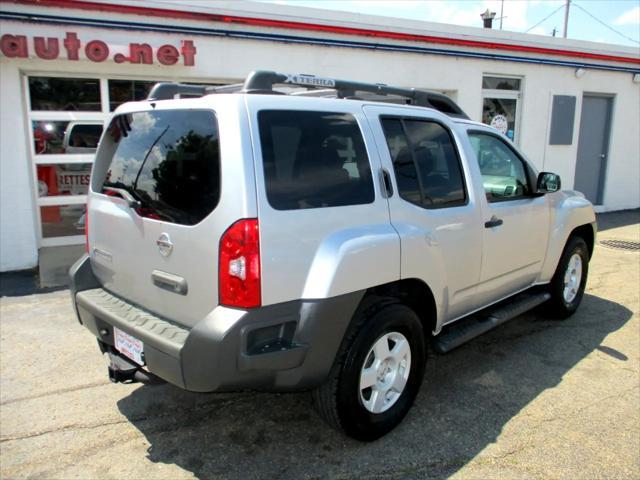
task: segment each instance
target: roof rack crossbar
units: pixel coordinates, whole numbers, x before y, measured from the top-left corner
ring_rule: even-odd
[[[185,95],[200,96],[204,95],[206,91],[206,87],[202,85],[192,85],[176,83],[170,83],[162,82],[154,85],[146,99],[150,101],[172,99],[177,95]]]
[[[206,88],[206,94],[217,93],[233,93],[240,92],[245,84],[241,83],[238,83],[236,84],[232,84],[216,86],[210,86]]]
[[[173,99],[177,95],[200,96],[215,93],[233,93],[241,91],[243,87],[243,83],[216,86],[204,85],[198,85],[175,83],[162,82],[154,85],[147,97],[148,101]]]

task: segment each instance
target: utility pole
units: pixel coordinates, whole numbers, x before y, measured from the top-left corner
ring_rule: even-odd
[[[500,20],[500,30],[502,30],[503,26],[503,14],[504,0],[501,0]]]
[[[563,38],[567,38],[568,28],[569,13],[571,0],[566,0],[565,6],[564,27]]]

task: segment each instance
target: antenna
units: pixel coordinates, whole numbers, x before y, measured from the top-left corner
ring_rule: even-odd
[[[569,13],[570,9],[571,0],[566,0],[565,7],[564,25],[563,38],[567,38],[568,30]]]

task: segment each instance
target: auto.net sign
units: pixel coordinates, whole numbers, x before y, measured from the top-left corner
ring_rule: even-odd
[[[28,58],[32,52],[39,58],[45,60],[65,59],[72,61],[78,61],[82,51],[88,60],[99,63],[112,59],[117,64],[127,63],[152,65],[156,60],[159,64],[168,66],[175,65],[180,62],[185,66],[195,66],[196,48],[192,40],[182,40],[179,48],[170,44],[162,45],[155,49],[147,43],[128,43],[128,51],[114,53],[108,44],[100,40],[93,40],[83,43],[75,32],[66,32],[64,39],[52,37],[35,36],[30,38],[25,35],[4,34],[0,39],[0,50],[4,56],[11,58]]]

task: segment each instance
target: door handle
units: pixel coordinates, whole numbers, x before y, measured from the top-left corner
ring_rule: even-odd
[[[489,221],[485,222],[485,228],[491,228],[499,226],[503,224],[503,220],[502,219],[498,219],[494,214]]]
[[[383,194],[385,198],[389,198],[393,196],[393,188],[389,172],[383,168],[380,175],[382,190],[383,188]]]
[[[188,291],[188,286],[186,280],[182,277],[158,270],[153,270],[151,276],[153,284],[160,288],[182,295],[186,295]]]

